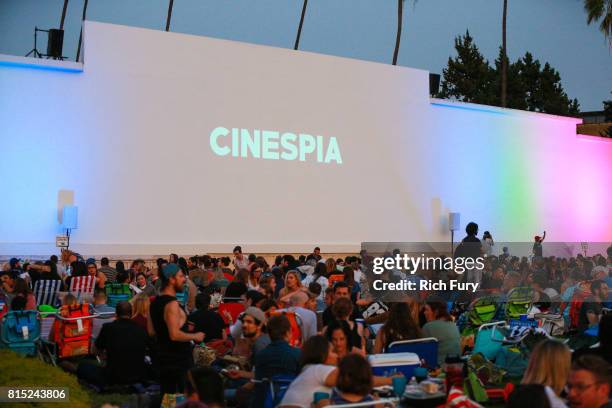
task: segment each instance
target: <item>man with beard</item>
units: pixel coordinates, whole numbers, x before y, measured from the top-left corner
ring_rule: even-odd
[[[151,303],[148,321],[148,331],[151,336],[156,335],[159,348],[160,386],[162,395],[166,393],[172,394],[184,392],[187,371],[193,366],[192,347],[191,341],[198,343],[203,341],[205,336],[203,332],[187,333],[187,316],[177,300],[176,296],[177,292],[182,292],[187,279],[178,265],[171,263],[164,266],[160,275],[162,287],[160,295]]]
[[[251,306],[247,308],[241,317],[242,329],[242,339],[238,340],[233,355],[239,355],[248,356],[252,367],[255,355],[269,345],[271,341],[269,336],[262,331],[266,321],[266,317],[263,311],[256,307]],[[233,379],[252,379],[254,376],[252,371],[238,370],[230,370],[227,375]]]
[[[269,336],[262,331],[266,321],[266,317],[263,311],[255,307],[249,306],[241,317],[242,327],[242,338],[238,339],[236,346],[232,354],[239,355],[248,356],[250,361],[250,367],[254,368],[255,355],[268,346],[271,341]],[[227,384],[226,388],[228,391],[227,398],[238,406],[249,406],[253,395],[254,383],[249,381],[255,378],[254,371],[250,370],[229,370],[224,372],[232,381]]]

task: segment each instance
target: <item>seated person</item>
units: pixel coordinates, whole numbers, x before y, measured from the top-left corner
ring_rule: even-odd
[[[254,307],[248,307],[240,317],[241,325],[241,336],[235,340],[235,346],[232,355],[239,357],[243,357],[250,362],[251,367],[254,363],[255,355],[267,347],[270,343],[270,337],[263,332],[267,321],[267,317],[263,311]],[[254,374],[250,371],[231,370],[228,374],[232,379],[252,379]]]
[[[332,394],[330,402],[334,405],[366,402],[373,401],[374,397],[371,394],[373,386],[373,378],[372,369],[369,363],[364,356],[357,354],[350,354],[340,360],[338,368],[339,369],[336,388],[334,393]]]
[[[346,321],[333,321],[327,328],[325,333],[328,340],[332,345],[334,353],[340,358],[342,358],[350,353],[358,353],[365,354],[363,349],[357,347],[353,342],[353,334]]]
[[[461,339],[459,331],[456,325],[452,320],[447,310],[447,304],[442,298],[432,297],[426,301],[424,312],[427,322],[422,329],[423,337],[433,337],[438,339],[438,364],[441,365],[448,355],[457,356],[461,355]]]
[[[27,303],[25,298],[21,296],[17,296],[12,299],[10,306],[10,310],[13,311],[25,311],[26,309],[26,303]]]
[[[147,367],[145,361],[145,355],[149,339],[145,330],[131,319],[132,313],[132,305],[128,302],[122,301],[117,304],[116,308],[117,320],[104,324],[98,337],[95,342],[96,350],[105,354],[107,363],[104,368],[90,363],[81,363],[78,368],[77,375],[82,379],[95,385],[102,386],[114,384],[132,384],[142,382],[147,379]]]
[[[342,297],[346,298],[350,300],[351,298],[351,293],[349,285],[345,282],[341,281],[335,284],[333,290],[333,302]],[[332,309],[333,304],[327,307],[323,313],[322,317],[323,321],[323,326],[328,326],[335,318]],[[350,320],[354,321],[354,320],[362,317],[359,312],[357,307],[355,306],[350,316]]]
[[[304,342],[309,338],[317,334],[317,317],[315,312],[306,308],[309,298],[308,294],[302,291],[298,291],[289,296],[288,308],[278,310],[279,312],[288,311],[294,312],[301,320],[302,343]]]
[[[207,367],[191,368],[187,373],[187,377],[185,393],[187,400],[176,407],[177,408],[225,408],[225,402],[223,381],[221,377],[213,368]]]
[[[509,396],[506,406],[506,408],[522,408],[530,406],[544,408],[550,408],[552,407],[547,394],[547,387],[540,384],[523,384],[516,387]],[[566,406],[561,402],[562,405],[556,405],[557,408]]]
[[[226,340],[226,333],[224,329],[225,323],[219,314],[211,310],[210,309],[211,296],[206,293],[201,293],[196,296],[196,306],[197,310],[189,315],[188,322],[193,324],[193,332],[201,332],[205,333],[205,342],[208,342],[221,339]]]
[[[610,365],[598,356],[590,355],[586,355],[577,359],[572,365],[565,389],[567,393],[567,397],[569,404],[572,408],[606,408],[610,407],[610,395],[612,380],[610,372]]]
[[[602,311],[602,303],[606,301],[608,296],[608,288],[607,283],[601,280],[594,280],[591,284],[591,293],[593,294],[585,299],[580,309],[578,324],[578,329],[582,331],[587,330],[589,327],[597,325]]]
[[[282,407],[294,407],[309,408],[313,399],[314,392],[324,392],[329,394],[337,384],[339,370],[336,366],[338,361],[337,355],[333,351],[333,347],[323,335],[317,335],[307,340],[302,349],[302,354],[300,362],[301,371],[297,378],[290,385],[280,405]],[[392,377],[374,377],[373,381],[375,386],[386,385],[392,385]]]
[[[571,361],[571,353],[569,347],[560,341],[550,339],[546,339],[539,342],[534,348],[530,356],[528,365],[521,382],[523,384],[540,384],[551,389],[553,396],[560,397],[568,377],[570,371]]]
[[[612,365],[612,314],[609,314],[602,316],[599,325],[599,330],[598,334],[599,342],[599,347],[577,349],[574,353],[572,357],[574,360],[583,355],[588,354],[598,355]]]
[[[107,304],[107,296],[104,290],[96,290],[94,297],[94,309],[96,313],[112,314],[116,310]]]
[[[387,321],[377,333],[374,346],[373,353],[377,354],[385,352],[388,346],[392,343],[396,341],[416,339],[422,337],[418,322],[413,316],[410,304],[405,302],[393,303],[389,312]]]
[[[271,318],[268,322],[267,327],[271,342],[265,349],[256,354],[254,371],[255,379],[260,380],[272,377],[276,375],[291,375],[298,376],[300,369],[300,359],[301,353],[300,349],[291,347],[288,342],[291,332],[290,322],[285,315],[278,315]],[[257,386],[255,392],[252,407],[263,407],[265,391],[265,387]]]
[[[157,292],[154,285],[148,282],[145,274],[141,272],[136,275],[135,284],[130,284],[130,289],[136,294],[144,293],[145,295],[150,297],[152,296],[156,296]]]
[[[25,306],[22,310],[37,310],[37,304],[36,299],[28,285],[28,284],[25,280],[21,278],[16,278],[14,288],[12,294],[14,296],[11,302],[11,310],[15,310],[12,307],[13,302],[16,299],[21,298],[25,300]]]

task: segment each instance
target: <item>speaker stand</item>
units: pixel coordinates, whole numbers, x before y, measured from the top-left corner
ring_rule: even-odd
[[[48,32],[47,31],[49,30],[44,30],[38,29],[36,25],[35,27],[34,34],[34,48],[28,52],[25,56],[26,57],[33,56],[33,58],[42,58],[44,55],[40,53],[37,49],[37,35],[38,31]]]

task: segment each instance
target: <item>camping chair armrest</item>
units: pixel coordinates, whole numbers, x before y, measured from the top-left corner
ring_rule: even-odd
[[[85,316],[75,317],[66,317],[60,316],[59,314],[55,316],[57,317],[56,318],[62,321],[71,321],[84,320],[93,319],[97,317],[97,315],[95,314]]]
[[[382,405],[395,407],[399,403],[399,399],[395,398],[387,398],[381,399],[365,402],[355,403],[344,404],[330,405],[325,408],[350,408],[369,407],[373,407],[382,404]]]
[[[424,338],[420,338],[416,339],[404,340],[395,341],[391,343],[386,347],[390,349],[393,345],[410,344],[415,343],[434,342],[438,343],[438,339],[434,337],[428,337]]]
[[[507,323],[504,321],[497,321],[495,322],[485,323],[479,326],[478,331],[480,332],[482,329],[487,328],[505,325]]]

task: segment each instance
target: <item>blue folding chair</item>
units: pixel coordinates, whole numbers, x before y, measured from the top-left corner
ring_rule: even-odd
[[[280,375],[274,375],[271,379],[263,380],[263,384],[266,388],[264,400],[264,408],[274,408],[279,406],[286,392],[290,385],[296,377],[295,375],[290,375],[282,374]]]
[[[472,354],[481,353],[489,360],[493,360],[496,356],[502,347],[502,341],[504,337],[503,333],[493,329],[496,327],[502,327],[505,325],[505,321],[500,321],[496,322],[486,323],[480,326],[475,336],[475,342],[473,352]]]
[[[37,311],[28,310],[30,311],[10,311],[3,317],[0,332],[0,348],[7,348],[23,355],[36,355],[41,333],[41,323],[39,315]]]
[[[426,366],[431,368],[438,367],[438,339],[431,337],[427,338],[410,340],[405,340],[393,342],[387,347],[386,353],[390,353],[409,352],[417,354],[421,360],[424,360]]]

